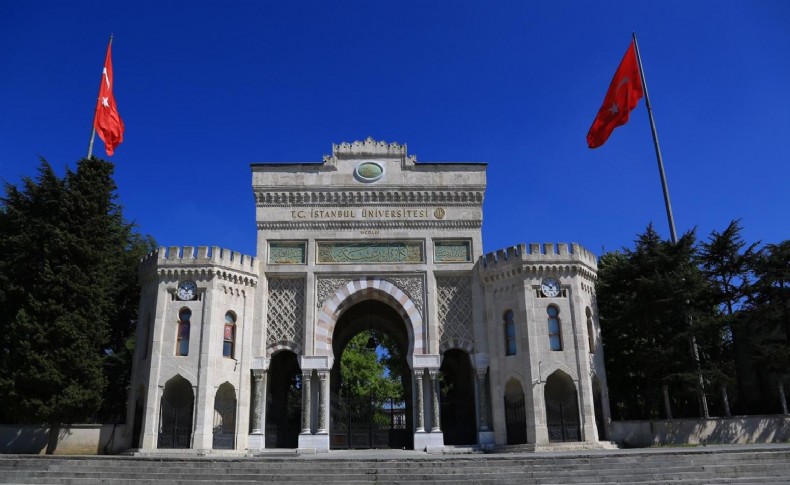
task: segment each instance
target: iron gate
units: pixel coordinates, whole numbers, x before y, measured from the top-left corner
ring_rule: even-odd
[[[380,401],[365,397],[341,398],[333,396],[332,405],[331,448],[336,449],[398,448],[405,448],[410,447],[410,437],[406,417],[407,409],[404,402],[391,399]]]
[[[179,406],[172,405],[168,400],[162,398],[161,409],[161,422],[160,432],[158,438],[158,448],[189,448],[191,437],[193,403],[191,400]]]
[[[554,400],[546,399],[546,404],[548,432],[550,441],[555,442],[580,441],[580,422],[578,412],[578,406],[575,397],[564,400]]]
[[[525,398],[521,397],[519,400],[512,402],[505,398],[504,399],[506,422],[507,445],[511,445],[527,443],[526,424],[526,415]]]

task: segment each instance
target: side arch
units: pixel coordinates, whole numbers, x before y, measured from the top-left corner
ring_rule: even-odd
[[[279,341],[269,345],[266,349],[266,357],[271,358],[276,353],[283,350],[287,350],[293,352],[298,356],[302,355],[302,351],[301,346],[296,343],[291,341],[284,341]]]
[[[338,320],[345,310],[357,303],[364,300],[375,300],[383,302],[391,307],[403,318],[409,338],[408,356],[423,354],[425,350],[423,330],[423,319],[415,304],[408,295],[395,285],[388,281],[373,277],[367,277],[351,281],[337,290],[332,297],[325,302],[318,314],[315,332],[315,342],[316,354],[333,357],[332,337]]]
[[[440,354],[444,354],[447,350],[457,349],[465,352],[469,355],[471,359],[474,354],[474,347],[473,343],[465,339],[451,339],[447,340],[442,340],[440,344]]]

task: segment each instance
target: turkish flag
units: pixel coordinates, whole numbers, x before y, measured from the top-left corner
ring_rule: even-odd
[[[603,103],[587,135],[588,146],[592,149],[602,146],[615,128],[624,124],[629,120],[630,111],[636,107],[639,99],[643,97],[644,91],[636,56],[634,42],[632,41],[621,62],[611,82]]]
[[[94,122],[94,127],[99,136],[105,144],[106,151],[109,156],[113,155],[115,149],[123,140],[124,125],[119,115],[116,104],[113,92],[114,83],[113,78],[113,71],[111,57],[111,42],[108,47],[102,75]]]

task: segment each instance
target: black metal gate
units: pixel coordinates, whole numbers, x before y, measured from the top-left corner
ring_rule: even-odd
[[[575,397],[564,400],[556,400],[546,399],[547,423],[548,427],[549,441],[554,442],[580,441],[580,424],[577,401]]]
[[[235,420],[236,402],[234,398],[233,400],[222,400],[215,403],[215,413],[213,431],[213,449],[235,449]]]
[[[505,398],[504,401],[506,422],[507,444],[512,445],[527,443],[526,422],[526,413],[525,398],[521,396],[521,399],[512,402]]]
[[[192,423],[193,401],[191,400],[185,403],[177,403],[181,405],[173,405],[167,399],[162,399],[161,408],[161,421],[160,432],[158,438],[158,448],[190,448]]]
[[[410,435],[407,425],[405,402],[391,399],[380,402],[366,397],[342,398],[333,396],[332,402],[331,449],[410,448]]]
[[[295,392],[287,395],[284,402],[276,402],[271,404],[266,418],[265,431],[266,448],[298,448],[298,436],[301,430],[301,406],[299,401],[301,397],[301,392]]]

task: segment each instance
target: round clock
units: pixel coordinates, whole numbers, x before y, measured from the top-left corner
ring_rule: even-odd
[[[197,287],[196,283],[190,280],[186,280],[179,283],[177,290],[177,295],[180,300],[194,300],[197,295]]]
[[[546,297],[553,298],[559,296],[561,291],[559,282],[555,279],[551,277],[547,277],[542,280],[541,285],[541,290],[542,294]]]

